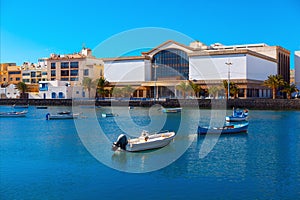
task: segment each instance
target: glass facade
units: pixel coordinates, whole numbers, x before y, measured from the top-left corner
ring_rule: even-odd
[[[152,80],[155,80],[155,68],[156,70],[156,75],[157,79],[183,79],[188,80],[189,76],[189,59],[187,53],[178,49],[166,49],[168,50],[163,50],[154,55],[153,59],[152,60],[152,66],[157,66],[156,68],[152,67],[151,72],[152,70]]]

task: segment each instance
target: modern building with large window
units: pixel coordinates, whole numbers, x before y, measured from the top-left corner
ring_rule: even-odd
[[[224,79],[234,83],[239,87],[238,97],[243,98],[269,98],[272,90],[262,85],[269,75],[278,74],[282,75],[287,83],[290,80],[289,51],[279,46],[269,46],[265,44],[236,45],[230,46],[226,46],[218,43],[208,46],[198,41],[193,42],[188,46],[170,40],[147,52],[145,52],[140,56],[112,58],[103,59],[104,63],[104,76],[111,84],[117,87],[124,87],[130,84],[135,90],[133,97],[158,97],[163,98],[180,96],[180,92],[176,90],[176,85],[184,81],[191,81],[200,86],[206,92],[198,95],[208,96],[208,88],[213,86],[222,87]],[[224,96],[224,92],[220,91],[220,96]]]
[[[91,49],[83,48],[80,53],[69,54],[65,55],[51,54],[49,58],[47,58],[47,62],[48,70],[47,72],[48,76],[48,80],[52,81],[56,80],[63,81],[68,81],[72,85],[81,85],[84,77],[88,77],[94,80],[98,78],[103,75],[103,64],[102,60],[96,59],[92,54]]]

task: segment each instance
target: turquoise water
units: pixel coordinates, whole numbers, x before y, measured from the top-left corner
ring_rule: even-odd
[[[188,117],[188,123],[192,123],[193,119],[188,113],[165,115],[158,111],[152,112],[152,119],[147,108],[136,108],[130,112],[132,120],[140,126],[145,126],[153,120],[167,118],[163,128],[177,130],[180,126],[184,126],[184,130],[192,135],[187,144],[192,143],[180,158],[166,167],[159,170],[146,173],[129,173],[113,169],[102,163],[91,154],[84,145],[73,120],[45,120],[46,113],[72,109],[67,107],[50,107],[46,110],[38,110],[34,107],[29,107],[28,116],[24,118],[0,118],[0,145],[1,149],[0,153],[0,183],[1,199],[145,199],[300,199],[300,111],[250,111],[248,134],[221,136],[210,152],[203,159],[198,155],[206,138],[193,135],[194,128],[180,123],[184,118]],[[111,162],[125,168],[134,167],[145,167],[140,164],[139,154],[115,154],[108,149],[100,153],[100,157],[110,157]],[[96,109],[97,119],[107,137],[113,141],[121,131],[113,118],[100,118],[102,113],[109,109],[107,108]],[[86,126],[87,134],[95,128],[89,125],[90,115],[93,111],[86,109],[84,113],[85,117],[80,119]],[[211,116],[209,110],[201,110],[199,122],[207,125]],[[162,153],[168,155],[169,152],[176,151],[176,144],[180,143],[182,139],[177,139],[166,148]],[[11,107],[1,106],[0,111],[11,110]],[[117,112],[128,112],[127,108],[117,108]],[[118,117],[122,121],[122,115]]]

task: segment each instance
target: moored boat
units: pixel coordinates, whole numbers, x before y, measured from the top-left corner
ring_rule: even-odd
[[[15,104],[12,106],[16,109],[18,109],[23,108],[21,109],[25,108],[28,108],[29,106],[29,104],[25,105],[19,105]]]
[[[14,111],[12,112],[2,112],[0,113],[0,117],[25,117],[27,113],[27,111],[23,111],[19,112]]]
[[[162,108],[162,112],[165,113],[177,113],[182,111],[182,108]]]
[[[248,122],[246,123],[240,124],[236,124],[226,125],[222,127],[204,127],[198,126],[198,134],[202,135],[209,134],[229,134],[240,133],[247,132],[249,123]]]
[[[62,119],[73,119],[78,118],[80,114],[78,113],[63,113],[59,112],[61,113],[53,114],[48,113],[46,114],[46,118],[47,120]]]
[[[116,114],[110,113],[102,113],[101,117],[102,115],[102,118],[113,117],[118,116]]]
[[[36,109],[47,109],[49,107],[45,106],[36,106]]]
[[[235,109],[233,107],[233,112],[231,116],[226,116],[225,119],[227,122],[238,122],[247,120],[248,115],[248,111],[247,109],[243,110]]]
[[[150,135],[147,131],[143,131],[141,135],[139,137],[131,139],[127,139],[126,135],[122,134],[118,137],[117,141],[113,143],[112,149],[113,151],[120,150],[132,152],[135,152],[149,150],[154,149],[161,148],[167,145],[172,141],[175,136],[175,132],[167,131],[151,134]]]

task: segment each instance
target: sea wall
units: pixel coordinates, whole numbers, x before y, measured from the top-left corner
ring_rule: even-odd
[[[227,101],[219,99],[201,99],[197,100],[193,99],[168,99],[165,101],[141,101],[137,100],[131,101],[106,101],[101,101],[85,100],[73,102],[72,99],[0,99],[0,105],[26,105],[39,106],[43,105],[52,106],[71,106],[76,104],[81,105],[111,106],[125,106],[148,107],[159,104],[165,107],[180,107],[178,106],[186,107],[195,107],[211,109],[211,108],[215,109],[230,108],[234,107],[243,108],[265,110],[300,110],[300,99],[236,99],[231,99]]]

